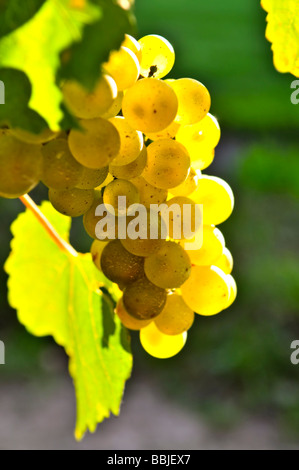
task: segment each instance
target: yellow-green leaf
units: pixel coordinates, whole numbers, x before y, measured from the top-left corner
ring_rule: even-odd
[[[95,431],[97,424],[112,413],[118,415],[126,379],[130,376],[132,364],[128,334],[114,316],[112,302],[109,292],[113,295],[113,287],[95,267],[89,254],[74,256],[62,251],[50,237],[44,228],[30,211],[25,210],[12,225],[13,240],[11,246],[12,250],[5,266],[9,279],[8,283],[10,304],[17,310],[19,320],[33,335],[40,336],[52,335],[57,343],[64,347],[70,359],[70,372],[74,382],[77,401],[77,421],[75,435],[78,439],[82,438],[86,430]],[[57,213],[47,201],[40,206],[42,211],[61,236],[67,241],[70,228],[70,219]]]
[[[272,44],[274,65],[279,72],[286,73],[288,72],[293,74],[294,76],[299,77],[299,4],[298,0],[262,0],[261,3],[263,8],[268,12],[267,19],[268,24],[266,31],[266,37]]]

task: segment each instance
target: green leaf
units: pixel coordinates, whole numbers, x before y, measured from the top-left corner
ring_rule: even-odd
[[[4,267],[9,275],[9,303],[17,310],[19,321],[33,334],[37,336],[52,335],[57,343],[64,347],[70,359],[69,369],[74,381],[77,401],[77,421],[75,435],[77,439],[82,438],[86,430],[95,431],[97,424],[109,416],[111,412],[118,415],[125,382],[130,376],[132,364],[128,334],[122,327],[118,319],[114,317],[112,304],[113,292],[112,286],[94,266],[90,254],[74,256],[60,250],[44,228],[36,219],[32,213],[27,210],[12,224],[12,251]],[[67,241],[70,227],[70,219],[57,213],[47,201],[40,206],[42,211],[63,238]]]
[[[0,28],[0,37],[1,37],[13,31],[25,23],[31,18],[33,17],[43,4],[46,0],[29,0],[20,2],[19,0],[0,0],[0,15],[1,19]]]

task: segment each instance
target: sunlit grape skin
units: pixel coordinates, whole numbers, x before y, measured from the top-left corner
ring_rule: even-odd
[[[186,342],[187,338],[187,332],[182,333],[178,335],[166,335],[161,332],[157,327],[153,321],[145,328],[141,329],[140,334],[140,341],[142,345],[146,352],[156,358],[162,359],[166,359],[174,356],[180,352],[184,346]]]
[[[194,321],[195,316],[193,310],[188,307],[184,301],[181,295],[175,292],[168,295],[165,306],[161,313],[154,319],[154,321],[158,329],[163,333],[167,335],[178,335],[190,329]]]
[[[140,320],[135,318],[130,315],[129,314],[126,310],[123,303],[123,299],[122,298],[118,300],[116,308],[116,313],[117,315],[120,319],[123,325],[128,329],[137,331],[140,330],[150,324],[152,320]]]
[[[140,73],[144,77],[150,77],[161,78],[168,74],[174,65],[175,55],[173,47],[166,39],[158,35],[149,35],[143,37],[138,41],[141,47]]]

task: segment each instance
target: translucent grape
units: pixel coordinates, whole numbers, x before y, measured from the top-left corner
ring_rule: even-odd
[[[123,165],[114,165],[113,162],[109,165],[109,170],[112,175],[117,178],[126,179],[131,179],[140,176],[143,171],[145,167],[147,160],[147,149],[145,145],[136,159],[130,163]]]
[[[91,206],[94,200],[94,190],[86,190],[74,188],[67,190],[58,190],[50,188],[49,191],[49,199],[55,209],[59,212],[65,215],[72,217],[77,217],[83,215]]]
[[[84,166],[94,169],[97,169],[105,167],[116,157],[120,149],[120,137],[118,131],[112,123],[99,117],[98,119],[82,120],[79,122],[83,129],[81,130],[72,129],[69,135],[69,145],[71,152],[76,160]]]
[[[229,274],[227,276],[227,280],[229,285],[230,291],[228,302],[225,307],[225,308],[229,308],[233,303],[235,300],[237,296],[237,286],[234,278]]]
[[[132,127],[147,134],[161,131],[170,125],[176,116],[178,105],[178,101],[175,93],[169,85],[162,81],[149,78],[145,78],[137,81],[126,93],[124,97],[122,110],[124,116]]]
[[[129,206],[136,203],[139,203],[139,194],[138,190],[130,181],[122,179],[116,179],[105,187],[103,195],[103,200],[105,205],[109,204],[114,208],[115,214],[119,214],[124,215]],[[126,197],[125,206],[123,207],[119,207],[119,197]]]
[[[123,285],[127,285],[136,281],[144,276],[144,258],[132,254],[125,249],[119,240],[113,240],[106,245],[102,253],[101,260],[101,265],[102,271],[107,278],[113,282]]]
[[[150,77],[161,78],[168,74],[174,65],[175,59],[175,54],[172,45],[164,37],[157,35],[148,35],[143,37],[138,41],[141,47],[141,51],[142,55],[140,65],[140,72],[143,77]]]
[[[122,298],[117,302],[116,311],[116,313],[125,327],[131,330],[136,330],[134,331],[140,330],[151,323],[152,320],[140,320],[133,317],[127,312],[124,306]]]
[[[131,50],[126,47],[122,47],[117,51],[111,51],[108,62],[103,64],[103,68],[108,74],[112,76],[116,83],[118,91],[122,91],[130,87],[132,87],[137,80],[139,76],[140,72],[140,67],[139,62],[135,54]]]
[[[169,226],[168,233],[170,238],[178,239],[178,240],[191,238],[202,228],[202,213],[199,207],[196,207],[194,201],[188,197],[180,196],[175,196],[167,201],[167,206],[169,209],[169,216],[165,212],[165,217],[162,216],[167,224],[165,218],[167,215],[169,222]]]
[[[202,175],[199,181],[198,188],[191,196],[194,202],[203,205],[203,220],[205,225],[216,225],[220,224],[230,217],[234,207],[234,197],[231,188],[225,181],[220,178],[206,175]]]
[[[142,176],[152,185],[163,189],[167,189],[175,187],[182,183],[186,178],[188,174],[190,166],[190,158],[187,151],[184,146],[173,140],[163,139],[152,143],[147,148],[148,154],[147,163]]]
[[[140,341],[142,346],[147,353],[156,358],[162,359],[166,359],[174,356],[180,352],[184,346],[186,342],[187,338],[187,332],[182,333],[178,335],[166,335],[161,332],[157,327],[154,322],[151,323],[140,331]]]
[[[117,130],[119,134],[120,138],[120,149],[118,154],[113,160],[112,164],[115,166],[120,165],[126,165],[132,162],[139,156],[144,144],[143,139],[142,133],[133,129],[125,119],[124,117],[118,116],[108,120],[113,124]]]
[[[230,286],[226,275],[218,268],[214,266],[192,266],[190,278],[181,286],[181,291],[184,301],[192,310],[201,315],[208,316],[217,314],[227,306],[230,294]]]
[[[215,156],[215,149],[209,149],[199,155],[197,155],[196,160],[192,159],[191,163],[193,168],[196,170],[203,170],[205,169],[212,164],[213,161]]]
[[[231,253],[225,246],[222,253],[222,254],[213,264],[219,268],[226,274],[231,274],[231,273],[233,269],[233,258]]]
[[[69,189],[76,186],[83,171],[83,167],[75,160],[70,151],[66,140],[62,139],[55,139],[42,147],[43,160],[42,161],[42,180],[44,184],[50,188],[59,189]]]
[[[22,142],[13,137],[8,130],[0,130],[0,165],[1,169],[0,176],[0,196],[8,198],[16,198],[32,190],[39,182],[41,175],[42,156],[40,146]]]
[[[109,119],[118,115],[122,107],[122,103],[123,97],[124,95],[122,91],[119,91],[116,98],[115,98],[113,102],[109,108],[106,112],[101,114],[101,117],[104,119]]]
[[[202,244],[199,248],[196,247],[196,243],[194,239],[188,240],[183,240],[180,242],[181,246],[185,249],[189,256],[192,264],[205,266],[209,266],[213,264],[217,265],[217,260],[221,257],[224,247],[224,240],[223,236],[219,230],[213,226],[209,226],[203,225]],[[194,246],[188,248],[189,243],[195,243]]]
[[[149,208],[151,204],[160,204],[166,201],[168,193],[168,191],[164,189],[158,188],[152,185],[145,180],[142,176],[138,176],[138,177],[130,179],[131,183],[138,189],[140,197],[140,203]]]
[[[81,166],[82,169],[79,180],[76,185],[77,188],[84,189],[91,189],[96,188],[103,183],[106,179],[108,175],[109,167],[105,167],[98,169],[92,169],[85,167]]]
[[[147,133],[146,137],[151,140],[154,141],[162,139],[171,139],[175,138],[176,135],[180,126],[180,124],[174,121],[169,125],[169,126],[162,130],[158,132],[152,133]]]
[[[128,34],[125,34],[125,38],[122,44],[123,47],[126,47],[132,51],[136,56],[139,62],[140,62],[142,55],[141,46],[137,40],[135,38]]]
[[[103,251],[105,247],[109,242],[107,240],[106,242],[104,241],[94,240],[91,246],[90,250],[92,258],[93,261],[96,267],[101,271],[101,256]]]
[[[39,145],[40,144],[45,143],[50,141],[58,136],[58,132],[55,132],[49,129],[46,129],[41,132],[37,134],[24,130],[25,129],[13,128],[15,129],[10,129],[11,134],[19,140],[26,143]]]
[[[62,87],[62,91],[65,103],[72,113],[74,115],[79,118],[86,119],[91,119],[98,118],[110,108],[117,96],[117,87],[113,78],[107,75],[102,75],[96,84],[94,90],[91,92],[87,90],[79,83],[75,81],[66,81]]]
[[[192,162],[201,158],[201,155],[210,155],[210,153],[217,145],[220,139],[221,131],[217,119],[209,113],[200,121],[193,125],[180,127],[176,135],[176,139],[186,147],[189,153]]]
[[[197,123],[206,116],[210,109],[211,103],[211,97],[206,87],[199,81],[189,78],[184,78],[176,80],[166,81],[174,90],[178,99],[178,111],[175,121],[184,126],[187,125],[191,125]]]
[[[157,327],[161,332],[167,335],[178,335],[190,329],[194,321],[194,314],[193,310],[188,307],[184,301],[181,295],[174,293],[167,296],[166,305],[162,311],[154,320]]]
[[[172,289],[180,287],[188,278],[190,276],[191,268],[191,264],[189,256],[180,245],[172,241],[164,241],[158,252],[145,258],[144,269],[146,276],[151,282],[159,287],[167,289]]]
[[[175,196],[187,196],[194,192],[197,189],[199,177],[201,174],[200,170],[197,170],[197,171],[192,168],[191,167],[188,175],[186,179],[179,185],[175,187],[170,190],[171,194]]]
[[[155,318],[163,309],[166,302],[166,290],[159,288],[153,284],[144,277],[129,285],[124,289],[123,300],[124,305],[129,314],[140,320],[147,320]]]

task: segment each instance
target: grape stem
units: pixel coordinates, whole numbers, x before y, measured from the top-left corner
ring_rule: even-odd
[[[40,210],[30,196],[27,194],[20,197],[19,198],[21,202],[25,205],[25,207],[32,211],[34,215],[39,222],[48,233],[52,239],[56,244],[59,248],[59,249],[72,256],[77,257],[78,255],[77,251],[67,242],[61,237],[49,221]]]

